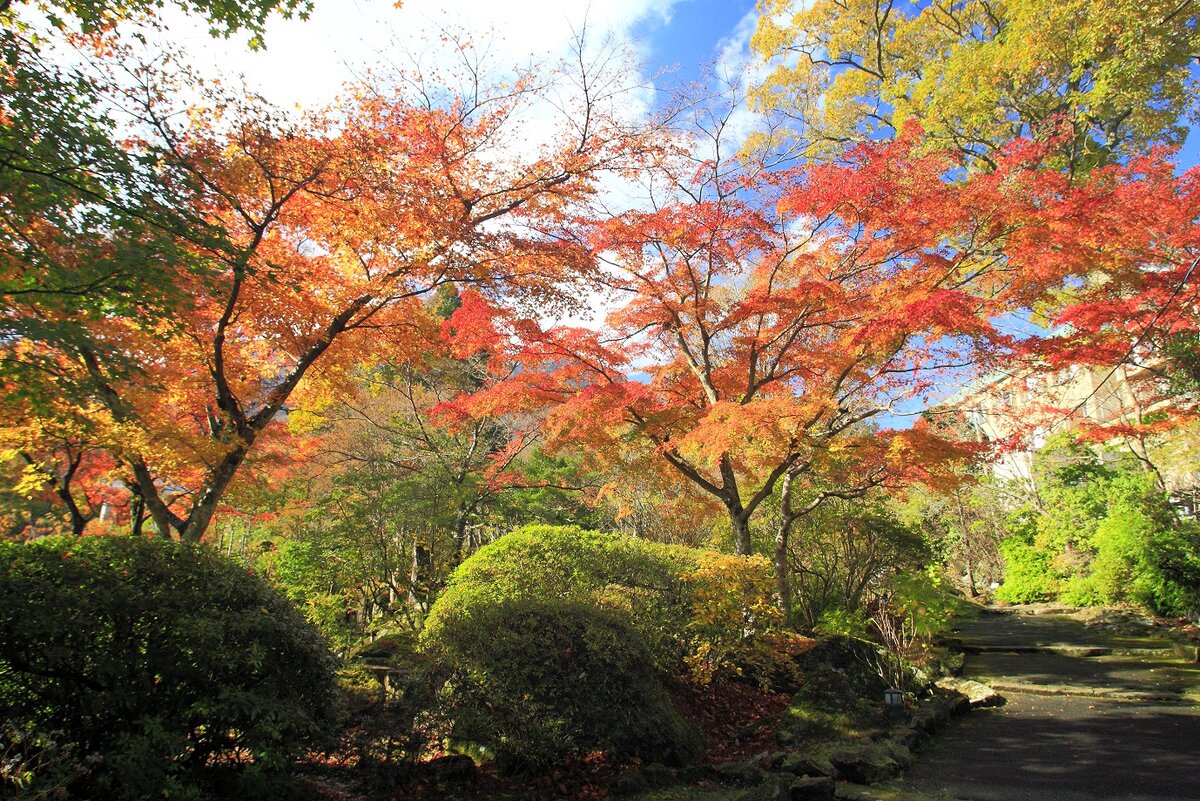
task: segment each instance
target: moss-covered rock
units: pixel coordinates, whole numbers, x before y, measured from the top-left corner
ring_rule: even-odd
[[[833,801],[836,796],[836,784],[832,778],[824,777],[804,777],[791,781],[789,787],[789,801]]]
[[[819,752],[814,753],[793,753],[786,756],[779,764],[779,770],[800,777],[835,777],[837,772],[827,756]]]
[[[864,743],[856,745],[848,746],[835,751],[829,755],[829,759],[841,777],[853,782],[863,784],[872,784],[884,781],[896,775],[901,769],[900,764],[890,756],[886,748],[876,743]]]

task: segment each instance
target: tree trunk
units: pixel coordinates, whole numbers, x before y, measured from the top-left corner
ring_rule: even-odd
[[[450,567],[452,569],[458,566],[465,559],[467,548],[467,527],[469,519],[469,509],[461,509],[455,518],[454,535],[454,550]]]
[[[427,612],[429,600],[430,576],[432,569],[432,554],[414,538],[409,581],[409,603]]]
[[[75,475],[82,461],[83,453],[71,454],[68,450],[67,461],[67,466],[62,477],[57,480],[55,487],[56,492],[68,510],[73,537],[82,537],[88,521],[94,516],[89,512],[86,516],[81,510],[73,495],[71,486]]]
[[[90,514],[86,515],[82,512],[71,491],[70,484],[71,477],[74,472],[74,465],[56,489],[56,491],[69,513],[72,535],[77,538],[82,536],[91,516]]]
[[[793,475],[790,471],[783,479],[781,505],[780,504],[781,516],[775,539],[774,566],[776,575],[778,603],[784,618],[785,625],[792,626],[792,599],[790,583],[790,564],[788,558],[788,548],[790,535],[796,516],[791,513],[791,498]]]
[[[729,514],[734,544],[734,550],[737,555],[748,556],[752,555],[752,547],[748,517],[740,504],[736,502],[727,506]]]
[[[138,488],[138,493],[148,512],[158,535],[167,538],[172,537],[173,525],[178,519],[170,510],[159,494],[148,467],[139,460],[131,460],[131,465]]]
[[[145,504],[143,499],[140,494],[135,493],[132,497],[130,507],[130,524],[131,536],[136,537],[142,536],[145,517]]]
[[[90,516],[83,514],[70,491],[69,488],[60,488],[59,495],[67,507],[69,513],[72,535],[77,538],[82,536],[89,520]]]
[[[245,456],[250,443],[235,449],[226,455],[213,472],[201,491],[199,499],[193,506],[180,532],[180,540],[189,544],[198,544],[210,524],[217,505],[234,477]]]

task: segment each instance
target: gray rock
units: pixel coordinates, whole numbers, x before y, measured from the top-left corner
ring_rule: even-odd
[[[834,751],[829,758],[841,777],[853,782],[863,784],[872,784],[887,780],[900,772],[901,766],[881,747],[874,744],[865,744]]]
[[[910,748],[897,737],[893,737],[880,741],[879,745],[887,755],[897,763],[901,769],[907,769],[913,764],[914,758],[913,754]]]
[[[778,765],[778,770],[798,776],[823,777],[835,777],[837,772],[827,757],[817,754],[793,753],[787,755]]]
[[[969,712],[971,708],[970,700],[964,695],[960,693],[952,693],[945,701],[950,717],[960,716]]]
[[[790,785],[789,790],[790,801],[831,801],[835,800],[836,785],[833,779],[828,777],[805,777],[794,780]]]
[[[938,680],[936,684],[941,689],[960,693],[966,697],[972,707],[988,707],[999,706],[1005,704],[1005,698],[993,688],[980,682],[968,679],[946,677]]]
[[[786,779],[775,775],[768,775],[762,782],[738,796],[736,801],[791,801],[790,778]]]
[[[737,786],[750,787],[760,784],[765,776],[763,771],[753,760],[748,762],[731,763],[719,766],[716,769],[720,781]]]
[[[955,691],[939,690],[934,696],[921,704],[909,717],[908,727],[931,735],[945,727],[952,717],[968,712],[971,707],[969,699],[964,695]]]
[[[891,735],[891,739],[907,748],[911,751],[916,751],[923,745],[926,739],[926,735],[914,728],[902,728],[894,731]]]
[[[932,707],[917,708],[910,716],[907,727],[925,734],[934,734],[945,726],[949,719],[945,711]]]

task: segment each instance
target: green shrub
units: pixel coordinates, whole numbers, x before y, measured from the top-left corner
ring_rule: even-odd
[[[53,538],[26,544],[0,544],[0,717],[28,731],[52,732],[60,750],[69,748],[89,771],[73,780],[75,796],[112,799],[194,798],[226,792],[249,796],[278,793],[285,770],[306,745],[331,728],[337,694],[333,676],[334,662],[319,636],[294,607],[255,576],[205,549],[146,539],[95,537],[81,539]]]
[[[540,768],[553,764],[568,752],[598,749],[655,762],[682,764],[697,756],[703,748],[699,734],[674,708],[644,640],[618,613],[568,601],[533,599],[505,599],[475,606],[470,615],[444,617],[426,643],[446,667],[449,676],[442,692],[455,739],[482,746],[509,770]]]
[[[774,584],[768,562],[762,558],[735,556],[569,527],[527,526],[483,548],[457,568],[426,621],[425,637],[437,637],[440,629],[504,601],[518,599],[582,604],[623,611],[646,642],[658,668],[669,671],[685,667],[702,682],[723,671],[735,672],[744,667],[755,667],[762,676],[770,673],[771,650],[763,647],[757,636],[777,629],[780,617],[773,600]]]
[[[823,611],[817,624],[813,629],[813,633],[821,637],[846,637],[862,639],[868,636],[870,621],[865,611],[861,609],[850,611],[835,607]]]
[[[1061,585],[1052,569],[1053,553],[1036,545],[1032,537],[1021,533],[1004,540],[999,546],[1005,569],[1005,579],[994,595],[998,600],[1008,603],[1027,603],[1043,601],[1056,597]]]
[[[1086,461],[1096,456],[1086,453],[1052,474],[1045,490],[1045,510],[1037,514],[1031,527],[1024,527],[1000,545],[1007,577],[995,596],[1000,600],[1017,603],[1055,599],[1075,606],[1135,603],[1159,614],[1182,615],[1194,613],[1200,605],[1200,532],[1194,522],[1177,520],[1166,496],[1156,486],[1152,475],[1129,465],[1110,466]]]
[[[1197,592],[1200,586],[1200,538],[1194,523],[1174,519],[1147,474],[1117,475],[1109,487],[1109,503],[1105,517],[1098,523],[1091,544],[1096,554],[1090,567],[1097,589],[1098,603],[1133,602],[1160,614],[1177,615],[1189,614],[1197,610]]]
[[[1074,606],[1089,606],[1102,605],[1108,602],[1106,594],[1101,587],[1101,583],[1096,575],[1077,575],[1069,578],[1063,583],[1057,598],[1062,603]]]

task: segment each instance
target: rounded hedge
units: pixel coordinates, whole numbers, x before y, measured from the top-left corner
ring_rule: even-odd
[[[572,602],[509,599],[478,607],[472,615],[450,619],[425,643],[446,666],[447,680],[441,693],[455,738],[485,748],[509,771],[542,768],[555,763],[568,753],[597,750],[675,765],[687,763],[704,750],[701,735],[676,710],[642,637],[616,613]]]
[[[531,525],[517,530],[480,549],[456,569],[426,619],[424,637],[437,637],[439,629],[502,602],[517,599],[575,603],[623,612],[647,645],[657,666],[666,671],[685,670],[703,682],[722,672],[736,672],[772,659],[759,640],[759,635],[776,631],[781,621],[774,600],[774,583],[769,564],[763,558],[735,556],[566,526]]]
[[[73,755],[74,764],[54,777],[20,772],[20,764],[39,765],[36,746],[17,756],[6,780],[28,786],[65,781],[74,796],[124,799],[205,797],[226,792],[254,797],[279,791],[278,779],[302,750],[332,728],[337,699],[333,659],[319,635],[288,602],[257,577],[205,548],[138,538],[90,537],[81,539],[55,538],[0,545],[0,717],[30,735],[25,742],[49,742]]]

